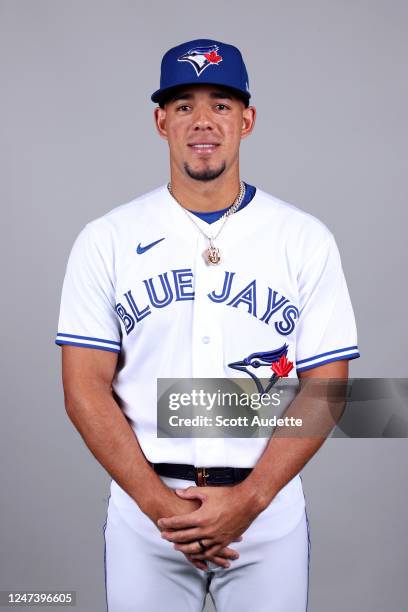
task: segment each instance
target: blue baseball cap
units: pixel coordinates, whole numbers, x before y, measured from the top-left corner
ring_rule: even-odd
[[[218,41],[207,39],[198,39],[183,43],[167,51],[162,59],[161,65],[160,88],[152,94],[151,100],[159,104],[169,97],[175,88],[185,85],[203,84],[220,85],[229,88],[244,100],[247,107],[251,96],[249,89],[249,81],[247,71],[241,53],[237,47]]]

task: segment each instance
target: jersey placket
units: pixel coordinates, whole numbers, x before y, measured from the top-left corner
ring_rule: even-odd
[[[223,337],[219,306],[210,300],[209,295],[213,290],[222,271],[216,266],[207,265],[204,260],[203,253],[207,246],[207,239],[203,236],[198,236],[195,263],[195,293],[193,317],[192,344],[192,378],[225,378],[224,363],[224,354]],[[225,459],[224,440],[219,438],[194,438],[195,465],[206,467],[205,458],[211,457],[212,465],[224,465]],[[203,407],[202,414],[213,416]]]

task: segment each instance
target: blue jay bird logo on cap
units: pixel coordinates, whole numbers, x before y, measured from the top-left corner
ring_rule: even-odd
[[[211,46],[196,47],[191,49],[179,57],[177,61],[185,61],[190,63],[194,68],[198,77],[208,66],[219,64],[222,60],[222,56],[217,54],[219,47],[216,45],[209,45]]]
[[[274,384],[282,377],[287,377],[290,372],[293,368],[293,363],[287,360],[288,345],[286,343],[277,349],[252,353],[242,360],[227,364],[230,368],[244,372],[250,376],[254,381],[258,391],[262,395],[268,393]],[[269,366],[273,373],[269,379],[266,387],[264,388],[259,378],[249,368],[257,369],[263,366]]]

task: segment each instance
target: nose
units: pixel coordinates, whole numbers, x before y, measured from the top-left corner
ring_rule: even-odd
[[[210,112],[211,110],[202,105],[198,105],[194,110],[193,119],[193,129],[197,131],[202,130],[208,129],[212,129],[213,125]]]

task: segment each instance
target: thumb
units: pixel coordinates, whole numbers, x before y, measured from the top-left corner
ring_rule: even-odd
[[[200,492],[197,487],[190,487],[186,489],[175,489],[176,494],[181,497],[185,499],[199,499],[203,502],[207,497],[204,493]]]

